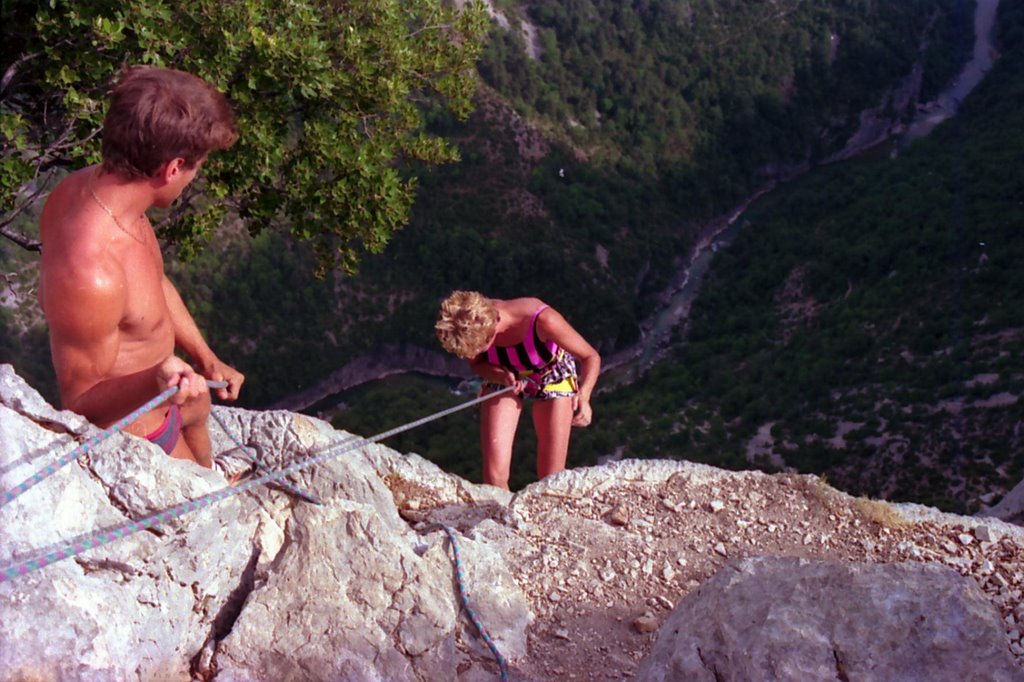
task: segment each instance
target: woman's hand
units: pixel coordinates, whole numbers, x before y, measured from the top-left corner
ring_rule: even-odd
[[[486,382],[506,386],[515,386],[524,382],[518,381],[514,373],[507,369],[499,366],[485,364],[473,368]],[[521,388],[515,391],[520,392]]]
[[[572,426],[581,427],[589,426],[592,420],[592,409],[589,400],[584,400],[578,395],[572,397],[573,405],[573,413]]]

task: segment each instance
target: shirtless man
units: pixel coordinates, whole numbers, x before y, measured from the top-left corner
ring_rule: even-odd
[[[237,138],[233,113],[225,97],[203,80],[184,72],[150,67],[137,67],[126,70],[113,90],[103,129],[103,163],[72,173],[55,188],[47,200],[39,225],[43,245],[39,299],[49,326],[51,351],[63,405],[102,427],[111,425],[172,385],[180,388],[170,401],[140,417],[125,430],[155,442],[171,456],[212,467],[211,447],[207,422],[211,405],[206,379],[228,381],[218,394],[221,399],[235,400],[245,377],[222,361],[209,349],[176,289],[166,277],[160,247],[145,211],[152,207],[168,208],[197,174],[208,153],[229,148]],[[195,363],[196,369],[173,353],[179,348]]]

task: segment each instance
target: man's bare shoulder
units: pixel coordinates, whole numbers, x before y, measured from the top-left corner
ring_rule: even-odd
[[[44,255],[53,254],[62,260],[72,254],[82,253],[94,256],[105,250],[109,240],[104,238],[106,233],[103,227],[110,218],[91,197],[89,192],[87,168],[70,175],[54,188],[47,199],[40,217],[40,233]]]
[[[54,189],[47,201],[40,220],[40,230],[43,246],[40,268],[42,283],[40,297],[45,311],[54,307],[65,308],[108,298],[123,296],[127,285],[125,271],[122,265],[112,252],[101,222],[107,217],[88,202],[84,171],[79,171],[70,176]]]
[[[73,244],[66,244],[56,248],[45,247],[40,263],[40,276],[49,295],[72,295],[77,296],[91,292],[101,294],[122,291],[126,286],[126,275],[123,267],[109,252],[97,243],[77,238]]]
[[[123,318],[128,295],[127,280],[123,271],[116,262],[108,258],[94,260],[76,257],[57,267],[44,268],[41,273],[40,304],[54,333],[67,325],[91,327],[98,324],[116,324]]]

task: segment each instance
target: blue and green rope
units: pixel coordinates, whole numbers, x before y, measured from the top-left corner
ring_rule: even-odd
[[[461,603],[469,618],[488,647],[498,662],[502,682],[506,682],[508,678],[507,662],[499,650],[488,632],[470,605],[467,592],[465,588],[460,555],[457,543],[453,529],[447,526],[440,526],[448,536],[453,554],[457,588]]]

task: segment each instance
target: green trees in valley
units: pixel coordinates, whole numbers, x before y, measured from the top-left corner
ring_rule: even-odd
[[[624,165],[666,185],[687,214],[714,214],[788,166],[816,160],[836,152],[857,128],[859,111],[873,107],[920,62],[929,86],[947,81],[966,57],[951,48],[956,33],[949,28],[958,5],[950,0],[908,0],[899,4],[842,0],[812,3],[789,0],[727,4],[609,0],[539,0],[506,9],[512,29],[495,29],[480,62],[481,77],[526,115],[560,131],[599,165]],[[526,45],[517,21],[528,21],[536,31],[531,45]]]

